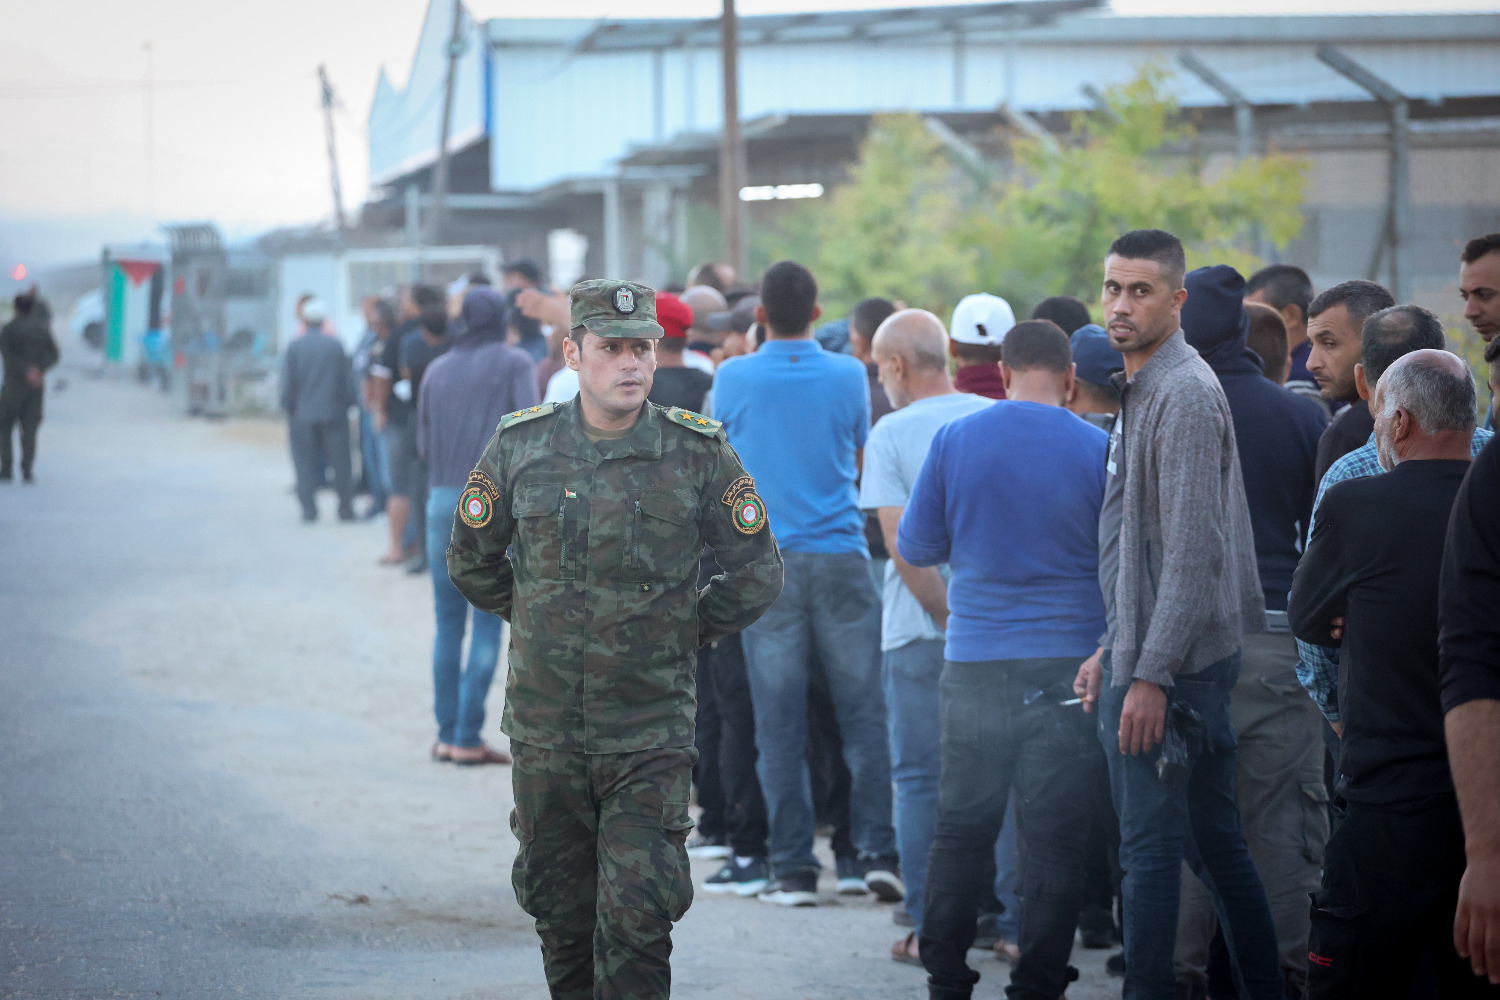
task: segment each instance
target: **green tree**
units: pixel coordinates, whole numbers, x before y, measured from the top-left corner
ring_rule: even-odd
[[[1114,237],[1133,228],[1154,227],[1174,232],[1188,248],[1189,264],[1228,263],[1247,273],[1261,263],[1248,249],[1257,231],[1281,249],[1300,232],[1307,167],[1303,161],[1279,153],[1211,166],[1195,146],[1196,133],[1167,90],[1168,74],[1150,65],[1130,82],[1104,91],[1106,109],[1074,115],[1069,135],[1054,144],[1026,138],[1012,142],[1013,168],[1005,178],[986,182],[959,168],[916,114],[877,118],[847,183],[769,238],[770,247],[806,261],[820,280],[826,309],[833,315],[866,295],[897,296],[946,316],[961,295],[982,289],[1006,296],[1021,314],[1048,295],[1069,294],[1091,303],[1097,300],[1103,256]]]
[[[943,312],[974,287],[980,251],[958,239],[964,216],[978,195],[945,157],[940,142],[929,133],[917,115],[891,115],[875,119],[847,183],[833,189],[825,201],[783,214],[779,226],[758,231],[763,249],[756,257],[768,261],[788,257],[804,262],[819,280],[821,304],[829,316],[841,316],[864,297],[897,295],[909,304]]]

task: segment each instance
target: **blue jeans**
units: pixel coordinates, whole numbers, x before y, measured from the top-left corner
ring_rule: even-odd
[[[1157,778],[1159,748],[1148,754],[1127,755],[1120,753],[1118,735],[1123,701],[1130,686],[1112,687],[1109,652],[1105,652],[1098,734],[1108,759],[1112,792],[1120,822],[1126,976],[1123,993],[1125,1000],[1148,1000],[1175,995],[1173,956],[1177,927],[1182,863],[1185,859],[1216,898],[1226,935],[1251,1000],[1276,1000],[1283,996],[1277,941],[1266,893],[1244,842],[1235,791],[1236,739],[1229,712],[1231,693],[1239,676],[1239,651],[1196,674],[1178,676],[1167,694],[1172,701],[1185,701],[1201,715],[1208,729],[1205,746],[1190,751],[1188,776],[1174,788]]]
[[[383,509],[390,492],[390,480],[389,457],[383,435],[374,430],[371,412],[361,407],[360,421],[361,465],[374,509]]]
[[[921,929],[928,854],[936,828],[941,761],[938,681],[944,664],[944,640],[919,639],[883,654],[883,688],[888,711],[888,725],[895,807],[894,815],[897,846],[907,895],[905,906],[914,921],[917,934]]]
[[[864,857],[896,858],[892,816],[891,766],[881,681],[879,641],[881,607],[868,572],[868,557],[862,553],[818,553],[784,552],[784,588],[766,615],[742,633],[756,723],[757,767],[768,812],[773,875],[820,870],[813,852],[815,823],[807,759],[807,710],[809,659],[815,649],[827,675],[851,781],[850,815],[854,845]]]
[[[469,748],[481,746],[480,732],[486,717],[485,702],[497,666],[504,622],[499,617],[473,609],[449,579],[445,555],[462,487],[434,487],[428,492],[426,549],[433,554],[430,563],[437,631],[433,648],[434,707],[440,743]],[[463,644],[467,621],[472,613],[473,626],[466,669],[461,669]]]

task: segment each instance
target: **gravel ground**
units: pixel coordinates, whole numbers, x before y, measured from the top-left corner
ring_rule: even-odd
[[[49,394],[35,485],[0,485],[0,997],[545,998],[537,940],[510,890],[509,776],[506,768],[461,769],[429,763],[431,595],[427,579],[377,566],[385,523],[338,524],[328,495],[317,525],[299,523],[283,426],[274,420],[187,421],[149,390],[66,371],[67,388]],[[756,902],[702,896],[676,931],[675,996],[708,998],[915,998],[926,996],[922,971],[890,962],[886,950],[899,934],[887,907],[829,894],[816,910],[783,911]],[[1067,995],[1085,1000],[1118,996],[1118,983],[1102,975],[1103,953],[1077,950],[1084,977]],[[1003,965],[978,956],[979,998],[1003,995]]]

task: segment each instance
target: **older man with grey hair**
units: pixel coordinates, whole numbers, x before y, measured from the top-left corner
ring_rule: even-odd
[[[906,908],[916,928],[893,946],[891,957],[910,964],[918,959],[917,942],[922,923],[927,857],[937,821],[940,762],[938,690],[948,612],[944,567],[915,567],[901,558],[896,549],[897,528],[935,433],[950,421],[988,407],[990,399],[956,391],[947,367],[947,334],[941,321],[930,312],[911,308],[890,314],[876,329],[870,345],[881,383],[894,410],[873,426],[866,445],[860,492],[860,508],[876,513],[890,558],[885,567],[881,637],[883,683],[891,754],[897,846],[907,893]]]
[[[1473,377],[1464,361],[1445,351],[1423,349],[1398,358],[1379,380],[1371,400],[1378,457],[1387,474],[1342,482],[1326,491],[1309,544],[1296,572],[1288,608],[1292,629],[1304,641],[1341,646],[1337,703],[1344,724],[1336,791],[1346,803],[1345,816],[1329,842],[1321,889],[1313,896],[1307,997],[1406,997],[1413,989],[1424,950],[1430,952],[1436,994],[1445,997],[1494,996],[1493,987],[1474,975],[1453,947],[1452,928],[1465,861],[1463,831],[1448,762],[1438,675],[1438,585],[1449,513],[1469,466],[1477,403]]]

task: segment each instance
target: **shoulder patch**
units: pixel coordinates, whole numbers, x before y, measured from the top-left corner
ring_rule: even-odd
[[[507,429],[521,423],[551,414],[557,407],[557,403],[545,402],[528,408],[524,408],[505,415],[500,419],[500,429]]]
[[[766,514],[764,502],[755,491],[753,479],[747,475],[737,479],[730,484],[720,501],[730,507],[731,519],[736,530],[743,534],[750,535],[757,533],[765,526]]]
[[[709,437],[715,436],[722,427],[722,423],[689,410],[674,406],[667,409],[664,415],[669,422],[690,429]]]
[[[499,500],[499,492],[492,480],[482,472],[476,469],[471,473],[459,503],[458,510],[460,517],[470,528],[479,529],[487,525],[492,516],[495,502]]]

